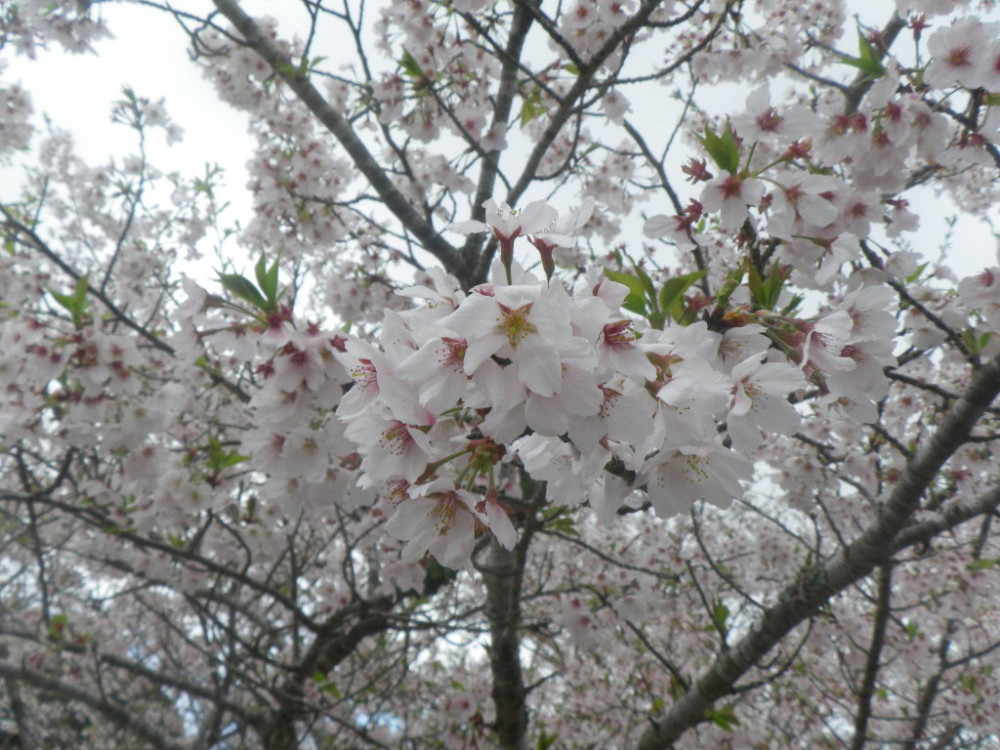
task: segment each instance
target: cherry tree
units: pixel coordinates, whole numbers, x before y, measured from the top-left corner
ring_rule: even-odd
[[[184,143],[162,99],[127,88],[111,112],[133,155],[88,165],[58,122],[41,127],[28,92],[8,75],[1,85],[0,160],[22,174],[22,192],[2,198],[0,412],[0,747],[301,748],[997,747],[1000,730],[1000,557],[997,394],[1000,390],[1000,263],[989,229],[1000,204],[1000,24],[990,1],[894,0],[852,14],[846,3],[773,0],[575,0],[565,3],[475,0],[302,1],[274,19],[232,0],[177,5],[144,0],[150,24],[178,24],[219,101],[246,114],[256,145],[248,160],[253,216],[235,224],[226,211],[220,170],[184,175],[150,158],[150,142]],[[99,55],[115,9],[96,3],[0,0],[3,55],[43,56],[53,49]],[[967,248],[922,227],[917,203],[951,206],[982,221],[981,246]]]

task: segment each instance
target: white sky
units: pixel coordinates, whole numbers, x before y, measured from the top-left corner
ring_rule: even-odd
[[[250,205],[244,186],[248,178],[244,166],[255,142],[247,133],[247,116],[219,102],[213,88],[187,56],[187,39],[181,28],[163,12],[124,3],[102,4],[99,10],[115,37],[95,44],[97,54],[68,54],[59,49],[39,52],[35,60],[4,54],[9,66],[3,77],[19,81],[32,95],[36,115],[47,114],[55,126],[69,130],[74,136],[80,156],[88,163],[99,164],[112,155],[120,157],[136,151],[136,141],[128,128],[111,123],[112,104],[122,98],[122,89],[130,85],[138,96],[154,100],[164,97],[169,116],[184,129],[184,140],[168,148],[162,131],[156,130],[147,142],[151,163],[162,171],[177,171],[186,175],[202,174],[205,162],[217,162],[226,169],[229,200],[234,202],[234,211],[247,215]],[[9,169],[0,182],[0,198],[11,199],[12,178]]]

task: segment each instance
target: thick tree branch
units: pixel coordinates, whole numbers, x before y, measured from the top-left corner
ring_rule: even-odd
[[[234,26],[246,41],[247,45],[267,62],[278,77],[285,81],[302,102],[334,136],[346,151],[355,165],[375,190],[389,210],[450,272],[462,267],[459,251],[447,242],[416,209],[389,179],[384,165],[373,156],[346,119],[323,96],[310,81],[307,73],[301,70],[296,62],[285,57],[274,43],[242,9],[235,0],[213,0],[216,7]]]
[[[875,687],[881,664],[881,655],[885,643],[886,629],[891,611],[892,577],[892,562],[879,566],[878,593],[871,638],[867,654],[865,668],[858,694],[853,740],[850,746],[852,750],[862,750],[867,741],[867,729],[871,716],[871,704],[875,691]]]
[[[704,720],[705,714],[715,701],[730,693],[739,679],[750,670],[789,632],[813,614],[833,596],[868,574],[891,557],[895,541],[919,505],[920,500],[943,465],[964,442],[980,417],[1000,392],[1000,361],[998,357],[981,366],[975,373],[966,391],[929,440],[927,446],[912,460],[873,524],[832,558],[804,567],[794,582],[783,590],[776,604],[766,610],[749,633],[728,651],[719,654],[712,666],[664,715],[652,721],[638,744],[640,750],[667,748],[687,730]]]
[[[479,566],[486,589],[485,612],[489,623],[490,639],[490,664],[493,681],[492,693],[496,712],[495,732],[498,746],[504,750],[528,750],[528,730],[527,690],[521,663],[521,644],[520,631],[522,592],[528,549],[541,524],[535,514],[546,503],[546,484],[533,482],[525,475],[522,479],[523,486],[530,488],[531,506],[528,512],[528,520],[514,549],[507,550],[492,536],[488,541],[486,561]]]
[[[359,603],[361,614],[357,622],[350,628],[342,629],[342,616],[331,618],[327,625],[317,636],[311,647],[294,670],[292,675],[275,693],[278,706],[265,732],[264,743],[267,750],[295,750],[299,747],[295,726],[296,719],[303,713],[302,699],[306,682],[318,673],[326,674],[353,652],[364,638],[385,631],[390,625],[389,614],[396,603],[394,597],[383,597],[374,602]]]
[[[23,666],[18,667],[0,661],[0,677],[12,679],[53,694],[68,702],[77,702],[95,711],[116,725],[127,730],[157,750],[181,750],[187,746],[174,742],[141,718],[134,709],[113,703],[105,697],[101,697],[76,686],[67,684],[49,675]]]
[[[490,627],[490,662],[493,678],[493,697],[496,708],[496,734],[498,746],[504,750],[526,750],[528,722],[526,700],[527,692],[520,660],[520,598],[523,569],[523,557],[519,560],[518,550],[505,550],[495,539],[491,539],[487,557],[481,572],[487,589],[486,612]]]
[[[530,0],[522,0],[516,2],[506,47],[504,51],[504,61],[496,94],[491,127],[506,127],[511,111],[517,88],[517,74],[525,42],[533,17],[529,8]],[[483,160],[474,201],[473,217],[481,221],[485,214],[482,203],[492,196],[499,168],[498,159],[501,149],[495,149],[489,152],[491,158]]]

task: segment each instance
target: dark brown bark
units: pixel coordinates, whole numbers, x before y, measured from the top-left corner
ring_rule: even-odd
[[[508,551],[493,539],[482,572],[487,590],[486,612],[490,625],[490,662],[493,681],[492,693],[496,712],[496,734],[498,747],[508,750],[526,750],[528,721],[526,700],[527,694],[520,659],[520,598],[523,569],[523,557],[522,546]],[[522,545],[527,541],[522,538]]]

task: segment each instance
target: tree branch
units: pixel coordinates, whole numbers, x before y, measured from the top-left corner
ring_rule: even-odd
[[[867,741],[867,728],[871,715],[871,702],[874,695],[876,681],[881,664],[881,654],[885,643],[886,627],[889,619],[892,588],[892,563],[890,562],[879,567],[878,593],[871,639],[867,655],[865,669],[858,696],[853,739],[851,745],[851,750],[862,750]]]
[[[351,158],[354,164],[376,191],[386,206],[397,218],[449,271],[462,267],[459,251],[448,243],[393,184],[387,175],[385,166],[372,155],[348,122],[322,95],[309,80],[308,75],[293,61],[286,58],[270,38],[262,32],[256,22],[246,14],[235,0],[213,0],[216,7],[234,26],[246,41],[247,45],[267,62],[277,76],[286,82],[299,99],[335,137]]]
[[[145,721],[132,709],[113,704],[105,698],[96,696],[78,687],[66,684],[51,676],[25,667],[16,667],[0,661],[0,677],[15,680],[54,694],[67,701],[78,702],[97,712],[118,726],[129,731],[158,750],[182,750],[186,746],[171,741]]]
[[[912,460],[873,524],[832,558],[803,567],[794,581],[781,592],[777,603],[765,611],[751,630],[727,652],[720,653],[713,664],[671,708],[666,714],[652,721],[638,744],[639,750],[652,750],[668,747],[686,731],[701,721],[714,702],[731,692],[736,682],[751,669],[784,637],[832,597],[890,558],[895,548],[894,542],[919,505],[920,499],[941,468],[968,436],[979,418],[1000,392],[1000,356],[976,370],[969,387],[929,440],[927,446]]]

